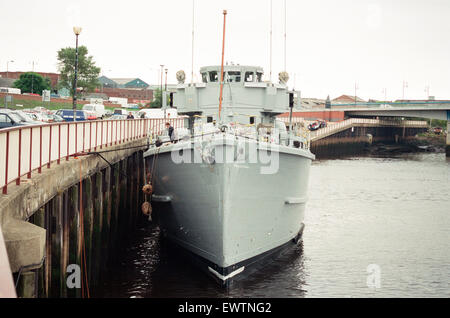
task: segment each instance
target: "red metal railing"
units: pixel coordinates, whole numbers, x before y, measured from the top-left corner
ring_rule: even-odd
[[[8,184],[14,181],[19,185],[23,176],[32,177],[32,172],[36,170],[40,174],[45,164],[50,169],[52,161],[59,164],[64,157],[68,160],[71,155],[89,150],[106,147],[138,139],[147,137],[149,133],[161,133],[165,128],[165,123],[170,122],[174,128],[184,128],[184,117],[175,119],[145,119],[88,121],[56,123],[8,128],[0,130],[0,186],[3,194],[7,194]]]

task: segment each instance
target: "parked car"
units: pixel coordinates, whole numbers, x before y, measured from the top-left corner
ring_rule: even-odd
[[[50,114],[46,116],[50,117],[52,122],[63,122],[64,120],[60,115],[56,114]]]
[[[16,115],[21,119],[21,123],[25,125],[31,125],[38,124],[42,124],[42,122],[36,120],[29,114],[25,112],[18,110],[13,110],[12,113]]]
[[[104,118],[107,118],[112,116],[113,115],[113,111],[109,109],[108,109],[104,111],[106,112],[105,113]]]
[[[104,117],[105,115],[105,109],[104,105],[100,104],[85,104],[82,109],[85,111],[91,112],[91,113],[95,115],[96,119],[98,118],[99,119]]]
[[[144,115],[144,118],[158,118],[162,119],[166,117],[167,118],[177,118],[177,109],[173,108],[168,108],[165,110],[158,108],[153,108],[151,109],[147,108],[145,109],[141,109],[137,114],[136,118],[142,118],[142,115]]]
[[[36,114],[40,119],[40,121],[45,122],[47,122],[48,123],[53,121],[52,117],[48,114],[44,112],[40,112]]]
[[[97,114],[97,113],[93,111],[83,110],[85,114],[86,118],[86,120],[96,120],[98,119]]]
[[[57,111],[56,114],[57,115],[61,116],[64,120],[65,121],[73,121],[74,111],[71,109],[61,109]],[[85,111],[81,110],[77,110],[76,113],[76,121],[83,121],[87,120],[87,117]]]
[[[317,120],[307,126],[310,131],[314,131],[319,129],[322,128],[326,127],[327,125],[326,121],[321,120]]]
[[[113,114],[115,115],[113,115],[108,119],[115,120],[123,120],[127,119],[127,115]]]
[[[112,114],[117,115],[126,115],[124,116],[128,115],[129,111],[128,113],[128,110],[123,109],[119,108],[115,108],[117,109],[114,109],[114,113]]]
[[[5,128],[7,128],[17,126],[22,126],[24,125],[20,117],[12,112],[8,110],[0,110],[0,129]]]
[[[48,113],[50,111],[46,108],[41,106],[37,106],[33,108],[33,111],[40,112]]]

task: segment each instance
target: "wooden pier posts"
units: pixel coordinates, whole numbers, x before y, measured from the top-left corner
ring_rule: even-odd
[[[59,193],[42,207],[30,218],[30,222],[46,229],[46,254],[44,264],[40,269],[22,273],[19,279],[18,297],[87,297],[86,292],[82,292],[81,288],[68,288],[67,281],[70,275],[76,272],[67,270],[70,264],[79,266],[82,284],[86,287],[86,281],[83,275],[85,268],[87,272],[87,284],[90,290],[98,286],[107,271],[108,263],[119,260],[118,247],[127,241],[128,234],[135,228],[141,219],[140,205],[142,204],[143,196],[141,189],[144,183],[144,171],[143,152],[139,151],[116,163],[90,175],[84,176],[81,184],[77,183]],[[82,260],[83,252],[86,256],[86,266]]]

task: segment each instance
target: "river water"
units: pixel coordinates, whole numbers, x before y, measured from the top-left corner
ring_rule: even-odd
[[[311,166],[309,197],[306,209],[304,238],[301,246],[289,250],[251,276],[226,291],[217,287],[211,279],[191,265],[160,239],[158,226],[153,225],[142,227],[134,233],[121,262],[110,268],[108,277],[95,292],[96,297],[330,297],[450,297],[450,161],[441,153],[417,153],[388,157],[359,157],[331,160],[315,160]]]

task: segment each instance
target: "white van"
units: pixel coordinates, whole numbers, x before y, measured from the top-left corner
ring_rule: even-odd
[[[113,115],[123,115],[127,116],[129,114],[128,110],[120,108],[115,108],[117,109],[114,109]]]
[[[144,115],[144,118],[154,118],[163,119],[164,117],[164,109],[158,108],[147,108],[145,109],[141,109],[138,113],[138,118],[142,118],[142,115]],[[175,108],[167,108],[166,110],[166,114],[165,114],[167,119],[177,118],[177,109]]]
[[[96,118],[103,118],[103,117],[105,114],[105,109],[104,105],[100,104],[85,104],[82,109],[82,110],[87,111],[93,113],[98,117]]]

